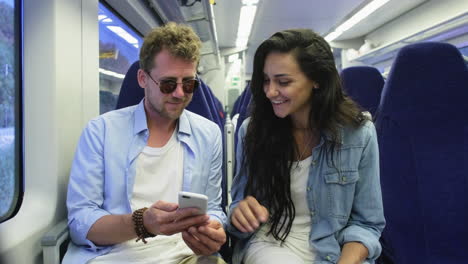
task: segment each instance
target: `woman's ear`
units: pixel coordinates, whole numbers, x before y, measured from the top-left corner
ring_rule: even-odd
[[[317,82],[313,82],[313,89],[319,89],[319,84]]]

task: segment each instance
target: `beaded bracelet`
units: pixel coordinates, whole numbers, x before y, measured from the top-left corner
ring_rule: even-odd
[[[149,237],[153,237],[157,236],[147,231],[143,223],[143,216],[144,212],[149,208],[145,207],[134,211],[132,215],[132,219],[134,223],[135,227],[135,231],[137,235],[136,243],[140,240],[142,240],[146,245],[147,241],[144,239]]]

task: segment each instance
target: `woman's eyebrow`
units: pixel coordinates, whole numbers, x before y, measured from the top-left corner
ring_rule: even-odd
[[[274,76],[275,78],[286,77],[290,77],[291,75],[286,73],[283,73],[279,74],[275,74]]]
[[[277,77],[275,78],[282,77],[288,77],[292,75],[285,73],[280,73],[278,74],[273,75],[273,77]],[[268,75],[266,74],[264,74],[264,77],[268,77]]]

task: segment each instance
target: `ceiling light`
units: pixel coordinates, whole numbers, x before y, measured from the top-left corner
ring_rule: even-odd
[[[130,34],[125,30],[119,26],[107,26],[107,28],[125,40],[129,43],[133,45],[134,44],[138,44],[138,40]]]
[[[245,5],[254,5],[258,4],[259,0],[242,0],[242,4]]]
[[[125,75],[123,74],[121,74],[111,71],[100,68],[99,67],[99,72],[106,75],[121,79],[124,79]]]
[[[237,34],[236,46],[239,47],[245,47],[247,44],[250,34],[255,16],[257,7],[256,5],[245,5],[241,7],[239,23]]]
[[[361,21],[389,1],[390,0],[374,0],[367,5],[363,8],[361,9],[350,18],[340,25],[332,32],[328,34],[325,38],[325,40],[329,42],[332,41]]]
[[[228,62],[234,62],[234,61],[239,59],[239,54],[237,53],[233,54],[228,56]]]

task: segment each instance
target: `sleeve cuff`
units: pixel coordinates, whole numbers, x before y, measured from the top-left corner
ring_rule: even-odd
[[[237,205],[237,203],[231,205],[229,215],[228,213],[227,226],[226,231],[238,239],[244,239],[249,237],[253,235],[254,233],[255,232],[250,232],[244,233],[237,229],[231,222],[231,215],[232,209],[234,209]]]
[[[349,242],[359,242],[363,244],[368,250],[369,255],[367,259],[373,260],[377,259],[381,252],[381,247],[380,243],[378,239],[374,233],[361,227],[357,226],[349,226],[342,231],[339,236],[339,241],[343,244]]]
[[[82,220],[74,219],[69,223],[70,230],[70,234],[73,242],[78,245],[86,246],[87,249],[94,252],[110,247],[108,246],[98,246],[94,244],[91,240],[87,239],[87,235],[91,227],[97,220],[106,215],[109,215],[109,213],[103,210],[97,210],[87,215],[89,216]]]
[[[208,214],[210,218],[210,220],[215,220],[222,224],[224,230],[225,229],[226,231],[226,219],[224,215],[220,216],[219,214],[210,212],[209,214],[208,212]]]

